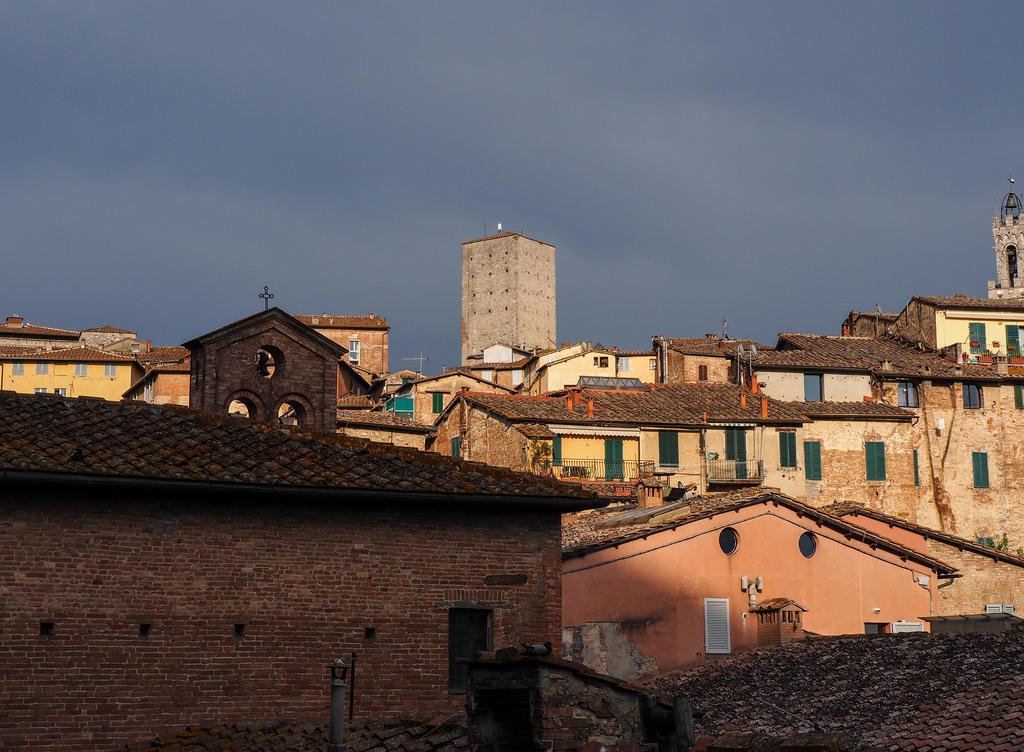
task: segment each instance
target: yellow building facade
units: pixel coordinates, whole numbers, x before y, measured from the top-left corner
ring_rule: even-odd
[[[47,393],[70,397],[95,397],[118,402],[127,389],[143,375],[143,369],[131,355],[84,347],[49,351],[19,351],[12,347],[0,352],[0,389],[24,394]]]

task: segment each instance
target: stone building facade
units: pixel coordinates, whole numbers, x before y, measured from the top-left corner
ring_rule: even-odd
[[[388,373],[389,367],[389,339],[390,325],[381,317],[371,313],[367,315],[347,316],[322,314],[318,315],[298,315],[294,317],[347,350],[342,360],[377,375]]]
[[[470,356],[478,354],[494,342],[505,342],[519,348],[530,350],[556,347],[556,271],[554,246],[513,232],[504,233],[462,243],[462,363],[467,363]]]
[[[996,259],[996,280],[988,281],[988,298],[1024,298],[1024,282],[1020,274],[1020,253],[1024,246],[1024,224],[1021,220],[1022,201],[1019,195],[1011,191],[1005,196],[1000,204],[999,215],[992,217],[993,248]]]

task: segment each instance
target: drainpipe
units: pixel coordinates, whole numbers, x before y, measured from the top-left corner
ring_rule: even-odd
[[[342,752],[345,723],[345,696],[347,667],[341,659],[336,659],[335,664],[326,666],[331,670],[331,691],[330,724],[328,744],[328,752]]]
[[[929,596],[929,615],[930,617],[934,616],[934,594],[930,586],[930,578],[926,575],[915,575],[915,580],[920,587],[928,592]]]

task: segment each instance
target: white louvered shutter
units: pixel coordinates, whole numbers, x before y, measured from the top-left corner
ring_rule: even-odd
[[[709,654],[731,653],[729,619],[729,598],[704,598],[705,620],[705,652]]]

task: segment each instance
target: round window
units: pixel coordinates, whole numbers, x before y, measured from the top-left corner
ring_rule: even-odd
[[[727,527],[720,532],[719,539],[719,545],[721,549],[725,554],[730,555],[736,551],[738,546],[738,534],[733,528]]]
[[[811,558],[815,554],[817,545],[815,536],[809,532],[804,532],[799,539],[799,549],[802,555],[807,558]]]

